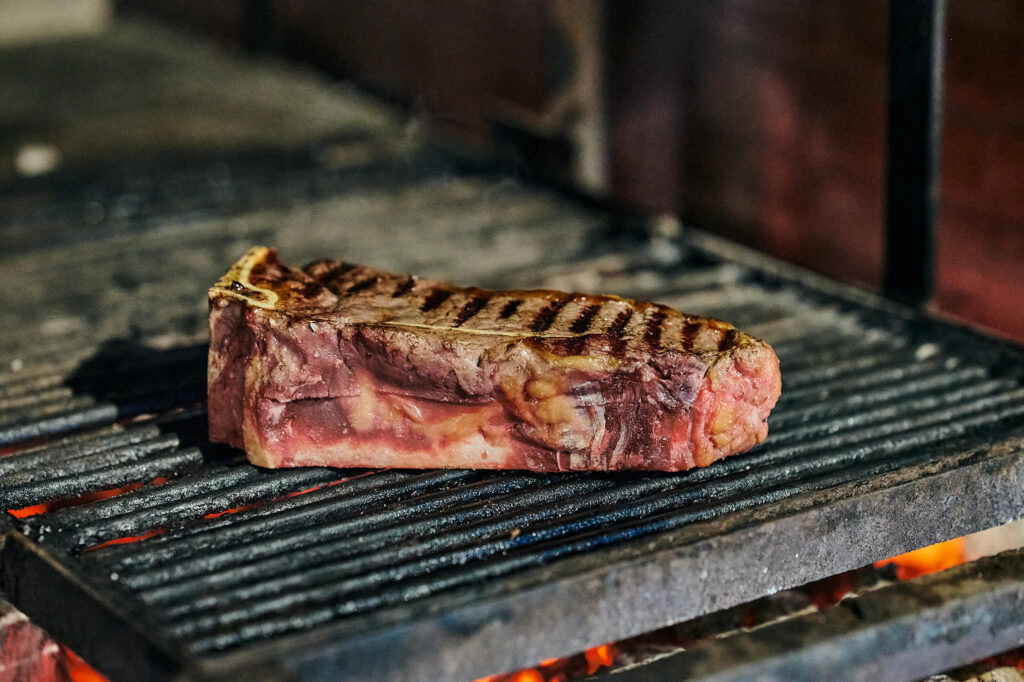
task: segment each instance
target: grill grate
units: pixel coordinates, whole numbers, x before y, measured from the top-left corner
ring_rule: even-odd
[[[1018,350],[759,259],[694,231],[677,240],[651,236],[643,222],[517,182],[420,141],[410,149],[402,126],[382,123],[344,132],[305,150],[146,166],[84,182],[75,176],[38,179],[0,194],[0,233],[11,247],[0,256],[0,286],[17,293],[0,311],[0,500],[9,511],[0,570],[6,593],[34,619],[114,676],[299,677],[443,678],[494,673],[639,633],[874,561],[911,548],[1011,520],[1024,510],[1020,437],[1024,428],[1024,360]],[[773,343],[782,361],[784,389],[766,442],[751,452],[686,474],[541,474],[458,471],[257,470],[235,451],[205,441],[205,288],[252,243],[278,244],[291,262],[325,255],[487,287],[545,286],[645,298],[730,322]]]
[[[0,460],[0,498],[9,510],[80,496],[80,502],[17,520],[16,530],[91,585],[98,585],[131,606],[133,616],[188,657],[211,660],[334,625],[353,635],[370,622],[404,622],[410,606],[450,596],[461,597],[486,585],[500,593],[513,578],[581,556],[592,559],[617,546],[635,547],[646,540],[849,484],[863,484],[922,465],[963,465],[962,453],[1016,434],[1024,422],[1024,384],[1008,350],[979,338],[966,345],[959,332],[861,307],[735,264],[690,265],[678,279],[673,268],[642,267],[634,263],[620,264],[608,279],[617,292],[650,296],[663,287],[668,304],[730,319],[775,343],[781,359],[786,389],[773,416],[770,439],[750,453],[684,474],[541,474],[456,471],[424,472],[309,469],[273,472],[251,468],[238,453],[204,442],[201,397],[205,353],[201,344],[156,351],[121,344],[72,370],[67,364],[8,372],[1,382],[13,399],[2,407],[7,442],[79,428],[81,421],[53,421],[49,414],[86,414],[105,406],[102,427],[16,451]],[[601,272],[601,258],[547,275],[550,282]],[[101,500],[87,496],[131,483],[142,487]],[[150,405],[185,409],[157,419],[142,416]],[[691,264],[711,259],[710,253],[688,253]],[[87,408],[65,407],[84,397],[91,401]]]

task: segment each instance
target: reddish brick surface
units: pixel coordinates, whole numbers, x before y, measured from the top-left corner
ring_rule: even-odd
[[[521,0],[515,3],[488,3],[475,0],[453,0],[441,3],[424,0],[381,0],[371,3],[348,0],[326,3],[315,0],[279,0],[274,11],[288,49],[296,54],[311,57],[340,74],[351,77],[482,136],[491,113],[505,101],[526,107],[537,106],[543,99],[547,73],[544,34],[544,4],[539,0]]]
[[[611,43],[628,64],[647,54],[668,58],[640,60],[646,71],[639,84],[622,74],[627,95],[613,112],[613,130],[641,128],[642,133],[612,135],[615,193],[642,206],[679,211],[688,221],[717,230],[768,252],[839,278],[877,287],[882,275],[886,49],[885,2],[775,3],[728,0],[712,4],[692,2],[671,9],[658,2],[633,3],[626,24],[635,34],[631,40]],[[937,305],[942,311],[1024,341],[1024,268],[1019,267],[1024,246],[1024,87],[1024,4],[996,0],[984,3],[951,0],[948,17],[945,131],[939,226]],[[658,50],[668,12],[684,13],[689,23],[678,39],[691,42],[690,49]],[[660,112],[651,112],[647,97],[664,92],[665,83],[677,83]],[[637,145],[642,140],[662,140],[662,145]],[[664,178],[680,179],[672,192]]]

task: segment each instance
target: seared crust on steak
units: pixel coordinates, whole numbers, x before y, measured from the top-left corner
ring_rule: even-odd
[[[597,469],[686,469],[748,448],[766,436],[765,418],[780,393],[778,361],[770,347],[721,321],[687,315],[663,305],[608,296],[542,290],[501,292],[459,287],[332,260],[317,260],[300,270],[282,264],[273,249],[256,246],[210,289],[211,319],[209,394],[211,438],[245,447],[252,461],[265,466],[305,465],[524,468],[536,470]]]

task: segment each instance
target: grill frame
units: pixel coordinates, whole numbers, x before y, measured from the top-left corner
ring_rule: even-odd
[[[783,619],[756,631],[739,633],[618,672],[615,679],[627,682],[652,679],[698,679],[722,682],[758,679],[769,681],[829,677],[848,680],[920,680],[924,674],[946,671],[1019,646],[1024,640],[1024,552],[1012,550],[935,574],[876,588],[824,611]]]
[[[268,679],[306,679],[331,674],[397,679],[451,674],[478,675],[530,665],[537,660],[645,632],[869,563],[910,549],[1014,520],[1024,514],[1024,428],[1015,428],[999,443],[978,443],[965,450],[957,441],[945,444],[946,458],[930,450],[899,469],[776,500],[768,494],[761,504],[624,545],[614,545],[395,608],[350,619],[211,656],[197,656],[160,632],[137,603],[84,572],[58,533],[39,542],[39,524],[60,511],[13,524],[2,554],[2,584],[9,598],[51,633],[105,666],[112,675],[130,677],[143,669],[155,679],[191,678],[226,679],[244,672]],[[870,320],[934,338],[993,364],[1017,367],[1022,354],[1016,347],[948,322],[927,318],[861,291],[797,271],[706,234],[689,231],[686,243],[705,257],[757,268],[757,276],[772,286],[798,286],[826,307],[854,307]],[[66,621],[69,601],[86,612],[100,609],[118,637],[84,638],[83,627]],[[789,551],[825,531],[855,550],[815,556]],[[647,599],[638,607],[637,595],[689,595],[683,600]],[[715,574],[727,566],[714,591],[698,576]],[[866,526],[880,531],[870,543],[854,540]],[[539,619],[546,623],[543,636],[527,638]],[[988,501],[965,510],[957,504],[962,499]],[[134,656],[116,661],[126,641]],[[310,473],[309,484],[325,477]],[[584,611],[566,606],[588,604]],[[80,514],[74,507],[65,516]]]

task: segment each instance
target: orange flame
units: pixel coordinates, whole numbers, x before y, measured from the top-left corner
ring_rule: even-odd
[[[597,672],[600,668],[610,666],[615,662],[616,654],[611,644],[605,644],[586,650],[584,655],[587,662],[587,674],[591,675]]]
[[[614,644],[604,644],[586,650],[585,652],[564,658],[551,658],[541,661],[537,667],[525,669],[510,673],[493,675],[478,679],[474,682],[563,682],[571,677],[580,677],[584,675],[592,675],[602,668],[613,665],[618,657],[618,650]]]
[[[19,519],[21,519],[29,517],[49,511],[48,504],[36,504],[25,508],[9,510],[9,513]]]
[[[895,565],[898,579],[905,580],[947,569],[960,564],[966,562],[964,537],[935,544],[875,563],[878,568],[891,564]]]
[[[90,552],[107,547],[115,545],[132,543],[141,541],[165,533],[166,529],[155,529],[139,535],[122,537],[109,540],[87,548],[85,551]]]
[[[1020,648],[981,659],[979,663],[995,668],[1014,668],[1019,671],[1024,671],[1024,648]]]
[[[213,519],[221,516],[234,514],[258,507],[260,503],[253,503],[233,508],[218,512],[213,512],[209,513],[204,516],[205,519]]]
[[[112,497],[141,488],[145,484],[142,482],[136,482],[117,488],[93,492],[82,495],[29,506],[24,508],[7,510],[9,513],[17,518],[21,519],[61,509],[67,507],[80,505]],[[157,486],[162,485],[168,481],[167,477],[160,476],[150,481],[150,485]]]
[[[71,682],[109,682],[109,680],[89,665],[70,649],[63,645],[59,645],[60,653],[64,659],[64,664]]]

